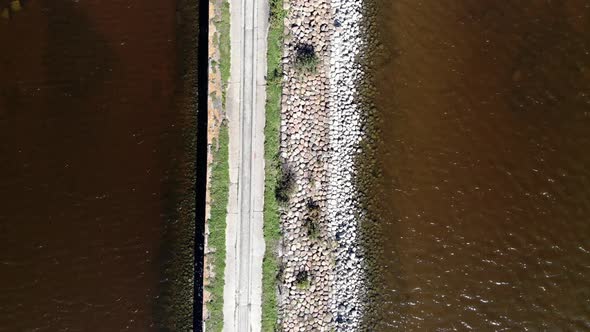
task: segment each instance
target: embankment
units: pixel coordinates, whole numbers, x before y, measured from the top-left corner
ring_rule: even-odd
[[[365,271],[363,255],[359,246],[359,226],[364,217],[358,188],[356,184],[357,162],[363,137],[364,111],[358,102],[358,83],[363,77],[362,66],[358,60],[364,44],[361,36],[363,5],[362,1],[293,0],[286,3],[285,34],[283,61],[284,78],[281,120],[281,149],[280,154],[282,175],[277,187],[277,198],[282,205],[281,214],[282,242],[279,254],[280,268],[279,306],[280,323],[285,331],[329,330],[348,331],[358,329],[362,318]]]

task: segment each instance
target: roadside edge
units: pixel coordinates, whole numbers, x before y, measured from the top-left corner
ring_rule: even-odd
[[[273,332],[278,328],[278,304],[277,300],[278,286],[277,280],[278,270],[278,248],[281,236],[279,207],[275,194],[280,172],[279,150],[280,146],[280,127],[281,115],[282,81],[283,77],[282,64],[284,29],[283,22],[285,15],[285,10],[283,6],[283,0],[269,0],[270,13],[269,17],[270,21],[268,35],[267,64],[267,90],[265,132],[265,170],[264,217],[264,236],[267,249],[263,258],[262,303],[262,331]]]

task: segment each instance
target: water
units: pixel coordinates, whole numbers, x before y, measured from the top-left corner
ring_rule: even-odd
[[[379,217],[383,226],[380,240],[383,252],[377,264],[381,271],[375,288],[383,290],[371,322],[375,331],[523,330],[538,331],[590,330],[590,4],[585,1],[451,1],[375,0],[378,14],[376,21],[386,53],[376,68],[377,103],[382,140],[376,145],[382,176],[374,191],[380,194]]]
[[[196,89],[192,86],[195,42],[189,36],[196,36],[195,3],[188,1],[41,1],[30,0],[9,19],[0,18],[0,265],[0,331],[106,331],[187,330],[192,323],[192,248],[194,192],[194,105]]]

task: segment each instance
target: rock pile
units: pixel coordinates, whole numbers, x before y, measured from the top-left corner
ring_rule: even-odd
[[[288,173],[294,182],[285,202],[281,216],[283,235],[281,258],[281,289],[279,303],[282,328],[287,331],[330,331],[334,329],[348,331],[358,326],[362,309],[360,299],[363,276],[361,255],[357,248],[357,225],[360,213],[357,191],[353,184],[355,173],[354,159],[358,151],[361,134],[361,113],[355,102],[356,93],[355,84],[360,75],[360,68],[355,61],[359,48],[360,0],[288,0],[285,5],[288,15],[285,20],[284,77],[281,134],[281,156],[284,173]]]
[[[328,331],[334,326],[329,299],[334,278],[334,265],[331,239],[326,219],[327,200],[326,196],[329,146],[329,116],[328,112],[329,88],[329,41],[334,29],[331,21],[330,4],[324,0],[291,0],[285,5],[289,15],[285,20],[285,31],[290,34],[285,38],[284,57],[283,61],[285,77],[283,96],[281,134],[281,157],[285,170],[293,173],[294,187],[282,212],[283,250],[281,259],[282,267],[282,289],[279,306],[281,314],[281,324],[286,331]]]
[[[353,331],[359,328],[363,306],[364,282],[363,255],[359,247],[359,223],[363,218],[359,190],[355,187],[356,167],[355,159],[360,152],[360,143],[362,138],[363,110],[357,102],[357,87],[363,76],[362,67],[357,58],[363,48],[363,40],[360,35],[362,20],[362,0],[332,0],[332,7],[336,29],[331,39],[329,115],[330,129],[329,136],[331,151],[328,174],[328,213],[330,233],[334,235],[338,245],[335,250],[335,279],[332,292],[331,302],[332,310],[337,318],[335,322],[337,331]]]

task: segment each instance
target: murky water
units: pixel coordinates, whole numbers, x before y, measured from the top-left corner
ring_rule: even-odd
[[[372,328],[379,331],[518,330],[543,331],[590,330],[590,4],[586,1],[451,1],[375,0],[379,9],[377,22],[387,55],[377,68],[378,105],[383,140],[377,146],[383,176],[379,185],[383,255],[378,264],[383,269],[376,289],[383,289]]]
[[[7,17],[0,17],[0,275],[0,331],[107,331],[186,330],[192,323],[192,250],[194,191],[194,89],[189,70],[196,43],[186,36],[195,35],[194,5],[188,1],[159,0],[141,1],[59,1],[29,0]],[[3,8],[10,2],[1,1]]]

